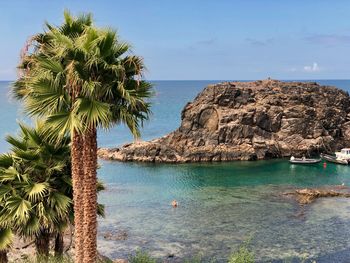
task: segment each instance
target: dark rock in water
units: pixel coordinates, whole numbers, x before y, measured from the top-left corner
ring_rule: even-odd
[[[117,241],[118,240],[126,240],[128,237],[128,235],[126,231],[119,231],[117,232],[107,232],[103,234],[104,239],[109,240]]]
[[[164,137],[147,142],[138,142],[111,149],[99,149],[99,157],[123,161],[166,162],[189,162],[212,161],[252,160],[293,156],[312,155],[321,152],[330,152],[346,146],[350,146],[350,99],[348,93],[335,87],[321,86],[313,82],[284,82],[273,80],[250,82],[226,82],[208,86],[197,96],[193,102],[187,104],[182,111],[182,123],[178,129]]]

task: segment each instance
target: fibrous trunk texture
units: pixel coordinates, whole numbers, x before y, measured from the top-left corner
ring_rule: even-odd
[[[36,236],[35,243],[36,251],[39,261],[45,261],[45,259],[47,259],[49,255],[50,243],[50,232],[47,230],[46,229],[42,229],[38,235]]]
[[[64,245],[63,234],[61,233],[57,233],[55,239],[55,245],[54,249],[55,253],[55,257],[62,257],[63,255]]]
[[[83,140],[83,136],[77,133],[78,132],[73,132],[72,137],[71,157],[72,167],[73,198],[74,206],[74,236],[75,244],[75,263],[83,263],[84,255],[84,236],[83,232],[84,214],[83,198],[84,186],[84,179],[83,156],[83,148],[84,144]]]
[[[97,179],[97,146],[96,127],[91,127],[85,132],[84,139],[84,169],[85,173],[84,188],[84,259],[83,263],[95,263],[97,258],[97,243],[96,239],[97,233],[97,193],[96,189]]]

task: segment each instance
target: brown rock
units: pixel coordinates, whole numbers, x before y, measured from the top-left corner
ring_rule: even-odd
[[[297,156],[316,154],[316,153],[333,151],[339,148],[350,146],[350,99],[347,92],[328,86],[321,86],[313,82],[283,82],[269,79],[269,80],[250,82],[227,82],[207,86],[193,101],[185,106],[181,114],[182,122],[178,129],[164,137],[147,142],[138,142],[111,149],[99,149],[99,154],[101,158],[125,161],[166,162],[190,162],[213,161],[248,160],[284,157],[292,155]]]
[[[298,190],[296,190],[293,192],[284,193],[284,195],[294,196],[299,204],[309,204],[319,198],[332,197],[342,197],[349,198],[350,196],[349,188],[345,186],[334,186],[336,187],[328,188],[311,189],[307,188]]]

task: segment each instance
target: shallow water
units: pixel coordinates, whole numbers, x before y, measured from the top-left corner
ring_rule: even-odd
[[[350,220],[350,203],[345,199],[338,198],[321,200],[303,208],[281,194],[296,187],[350,184],[349,167],[328,164],[325,169],[321,164],[313,166],[304,166],[290,165],[285,159],[253,162],[236,162],[221,164],[198,164],[160,165],[125,163],[116,163],[102,162],[101,179],[107,183],[108,190],[100,196],[100,202],[107,204],[107,218],[100,220],[99,246],[101,250],[111,257],[127,256],[130,252],[139,249],[150,251],[153,256],[163,258],[172,254],[181,258],[193,255],[202,255],[222,261],[243,242],[250,239],[257,258],[262,261],[306,256],[316,258],[328,253],[349,248]],[[105,240],[103,236],[109,232],[116,234],[123,232],[127,234],[127,240]],[[174,198],[179,202],[179,207],[175,209],[169,205]]]
[[[313,166],[289,165],[286,159],[254,162],[238,162],[215,164],[183,164],[177,165],[124,163],[100,161],[101,167],[98,172],[99,178],[107,185],[107,190],[100,195],[100,202],[106,204],[106,218],[99,220],[98,246],[101,253],[114,258],[126,257],[138,249],[146,250],[156,257],[165,258],[172,253],[178,261],[191,255],[202,255],[206,258],[216,257],[221,262],[244,241],[249,239],[256,257],[261,262],[278,262],[283,259],[307,257],[316,258],[318,262],[349,262],[350,254],[350,204],[347,199],[337,198],[322,199],[309,206],[302,208],[290,199],[284,197],[280,194],[298,187],[350,184],[350,167],[329,164],[325,169],[321,164]],[[154,114],[143,130],[143,139],[150,139],[164,135],[179,126],[181,109],[189,101],[206,85],[218,81],[162,81],[155,83],[156,92],[153,109]],[[0,82],[0,136],[17,131],[16,119],[24,119],[18,103],[8,101],[8,82]],[[99,146],[115,146],[133,140],[125,127],[117,127],[108,132],[99,131]],[[350,85],[350,80],[322,80],[322,84],[334,85],[347,90]],[[8,150],[7,144],[0,139],[0,152]],[[169,205],[174,198],[179,201],[179,207],[174,209]],[[110,232],[112,237],[104,238]]]

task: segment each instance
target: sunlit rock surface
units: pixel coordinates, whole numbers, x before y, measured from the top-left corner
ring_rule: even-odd
[[[107,149],[99,149],[99,157],[106,159],[125,161],[163,162],[192,162],[213,161],[252,160],[316,154],[320,152],[331,152],[339,148],[350,146],[350,101],[348,93],[335,87],[321,86],[314,82],[283,82],[269,79],[261,81],[249,82],[226,82],[208,86],[191,102],[183,108],[181,126],[173,132],[161,138],[146,142],[139,142],[125,145],[119,148]]]

